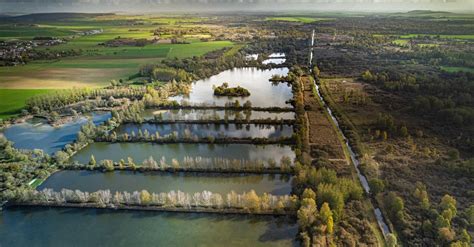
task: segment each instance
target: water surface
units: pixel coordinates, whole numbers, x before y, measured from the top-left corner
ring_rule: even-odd
[[[89,121],[87,117],[80,117],[80,118],[65,124],[55,127],[41,121],[38,121],[34,119],[23,123],[15,124],[5,129],[4,134],[8,140],[14,142],[14,147],[20,149],[41,149],[46,153],[51,154],[62,149],[65,145],[73,142],[77,138],[77,134],[81,127]],[[109,119],[112,115],[108,112],[104,113],[95,113],[90,116],[91,120],[97,125],[102,123]]]
[[[256,111],[245,111],[223,110],[218,110],[185,109],[166,110],[152,109],[146,109],[143,115],[144,119],[154,119],[155,116],[163,120],[198,120],[221,119],[226,119],[232,120],[236,118],[236,115],[240,115],[240,119],[248,119],[252,120],[257,119],[295,119],[295,112],[278,112]]]
[[[189,247],[202,246],[211,247],[226,246],[230,247],[265,246],[297,246],[295,240],[297,233],[297,226],[295,222],[283,217],[246,216],[185,213],[173,213],[82,209],[36,208],[10,208],[0,213],[0,245],[7,247],[28,247],[32,246],[45,247],[84,246],[124,247],[137,246],[176,246]]]
[[[71,159],[83,164],[88,163],[92,154],[97,161],[111,159],[118,163],[122,159],[126,160],[130,156],[136,163],[140,163],[151,156],[157,161],[164,157],[168,163],[174,158],[181,162],[187,157],[222,158],[257,161],[255,160],[267,161],[271,158],[278,163],[284,155],[294,160],[295,154],[290,146],[276,145],[229,144],[163,144],[141,143],[92,143],[80,151]]]
[[[178,137],[192,137],[196,136],[200,138],[204,138],[210,136],[223,138],[223,137],[246,138],[263,138],[276,139],[282,137],[291,137],[293,134],[293,127],[290,125],[267,125],[245,124],[188,124],[184,123],[170,124],[153,124],[146,123],[142,124],[123,124],[114,131],[118,134],[126,133],[130,134],[135,133],[137,136],[140,130],[143,134],[147,130],[149,134],[153,134],[157,132],[162,136],[166,136],[174,132],[178,133]]]
[[[239,193],[247,192],[253,189],[259,194],[266,192],[276,195],[283,195],[291,193],[290,177],[285,175],[239,174],[197,173],[146,173],[123,171],[118,171],[105,173],[97,171],[85,171],[67,170],[57,172],[52,175],[42,184],[36,189],[40,190],[48,188],[58,191],[64,188],[67,189],[94,192],[98,190],[125,191],[131,192],[136,191],[146,190],[157,193],[161,192],[180,191],[187,193],[201,192],[205,190],[210,191],[215,193],[226,194],[232,191]]]

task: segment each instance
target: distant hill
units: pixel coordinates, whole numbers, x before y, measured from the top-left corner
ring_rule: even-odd
[[[108,15],[116,15],[113,13],[75,13],[61,12],[59,13],[38,13],[23,15],[12,16],[10,15],[0,15],[0,20],[16,21],[25,22],[50,21],[54,21],[71,19],[80,18],[91,18],[99,16]]]
[[[444,11],[438,11],[422,10],[411,10],[413,11],[408,11],[407,14],[416,15],[424,15],[441,14],[452,14],[452,12]]]

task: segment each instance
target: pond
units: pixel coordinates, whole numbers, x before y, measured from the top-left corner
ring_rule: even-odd
[[[162,136],[170,135],[174,132],[178,133],[178,137],[192,137],[196,136],[200,138],[204,138],[210,136],[223,138],[224,137],[247,138],[251,137],[254,138],[263,138],[276,139],[282,137],[291,137],[293,134],[293,127],[290,125],[267,125],[245,124],[189,124],[185,123],[169,124],[154,124],[145,123],[143,124],[123,124],[114,131],[118,134],[122,134],[125,133],[138,135],[139,131],[143,133],[147,130],[149,134],[154,134],[157,132]]]
[[[290,194],[291,190],[290,177],[285,175],[253,174],[230,174],[208,173],[145,173],[126,171],[118,171],[105,173],[97,171],[86,171],[67,170],[57,172],[52,175],[36,189],[41,190],[49,187],[57,192],[64,188],[67,189],[93,192],[98,190],[125,191],[131,192],[136,191],[146,190],[157,193],[161,192],[180,191],[187,193],[201,192],[205,190],[210,191],[215,193],[226,194],[232,191],[239,193],[247,192],[253,189],[259,194],[266,192],[276,195],[283,195]]]
[[[292,107],[287,101],[292,98],[292,91],[290,86],[285,83],[272,84],[269,80],[274,75],[286,76],[288,72],[288,68],[278,68],[266,70],[262,70],[257,68],[234,68],[220,73],[207,79],[199,80],[193,83],[192,91],[189,95],[172,97],[170,99],[180,102],[184,100],[192,104],[205,104],[223,106],[228,102],[233,102],[238,99],[241,105],[248,100],[252,103],[252,106],[263,107]],[[230,87],[240,86],[248,89],[251,95],[247,97],[218,97],[213,95],[213,85],[218,86],[222,85],[226,81]]]
[[[92,154],[97,161],[111,159],[118,163],[122,159],[127,160],[127,157],[131,157],[136,163],[140,163],[151,156],[157,161],[164,157],[167,162],[174,158],[182,163],[185,157],[225,158],[230,159],[248,160],[255,161],[259,160],[265,162],[271,159],[275,160],[278,164],[282,157],[286,156],[294,160],[295,154],[290,146],[274,145],[231,144],[162,144],[140,143],[92,143],[80,151],[72,157],[73,160],[86,165],[89,161]]]
[[[282,64],[286,61],[285,54],[283,53],[271,53],[266,60],[262,61],[262,64],[273,64],[277,65]]]
[[[81,117],[68,123],[55,127],[36,119],[13,125],[4,130],[4,134],[6,138],[14,143],[14,147],[20,149],[41,149],[46,153],[51,154],[62,149],[67,144],[71,143],[76,139],[78,131],[80,130],[81,126],[87,123],[89,117]],[[96,125],[104,122],[110,118],[111,114],[108,112],[102,112],[100,113],[95,113],[91,114],[90,118]]]
[[[295,222],[284,217],[276,217],[182,213],[172,213],[86,209],[32,208],[17,207],[19,208],[9,208],[0,214],[0,233],[2,246],[17,247],[29,246],[48,247],[60,247],[68,245],[114,247],[119,246],[180,246],[184,247],[205,246],[209,247],[226,246],[230,247],[245,246],[274,246],[278,247],[297,246],[295,239],[297,234],[298,228]]]
[[[262,60],[262,64],[273,64],[277,65],[282,64],[287,60],[284,58],[271,58],[267,59],[263,61]]]
[[[213,109],[209,110],[191,109],[162,110],[158,109],[146,109],[143,115],[144,119],[148,120],[157,117],[163,120],[198,120],[221,119],[225,119],[226,115],[229,120],[234,120],[236,115],[240,115],[242,119],[248,119],[252,120],[257,119],[295,119],[295,112],[278,112],[256,111],[245,111],[223,110],[217,110]]]

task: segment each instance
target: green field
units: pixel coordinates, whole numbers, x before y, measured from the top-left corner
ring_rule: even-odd
[[[5,119],[17,115],[25,105],[27,99],[35,95],[44,94],[51,91],[44,89],[35,90],[5,89],[0,89],[0,99],[1,97],[0,106],[0,119]]]
[[[395,39],[397,40],[393,40],[392,43],[396,45],[403,46],[407,45],[408,44],[408,40],[400,39]]]
[[[318,21],[327,20],[327,18],[321,18],[303,17],[268,17],[264,19],[267,21],[280,21],[295,22],[310,23]]]
[[[165,58],[183,58],[203,55],[211,51],[233,46],[233,43],[229,41],[213,41],[209,42],[198,42],[187,44],[159,44],[142,47],[127,47],[115,48],[101,47],[96,56],[91,54],[77,57],[65,58],[54,61],[38,61],[32,62],[24,66],[8,67],[0,67],[0,88],[15,88],[30,89],[47,88],[52,89],[78,87],[98,87],[107,85],[111,79],[126,79],[131,75],[136,73],[141,65],[151,63],[156,63]]]
[[[462,71],[465,72],[469,72],[474,73],[474,68],[464,67],[453,67],[445,66],[441,66],[441,69],[448,72],[458,72]]]

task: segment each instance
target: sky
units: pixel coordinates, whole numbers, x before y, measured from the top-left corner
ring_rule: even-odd
[[[417,10],[451,11],[460,12],[474,12],[474,0],[0,0],[0,13],[27,13],[50,12],[149,12],[186,12],[191,13],[209,11],[306,11],[310,12],[333,11],[359,11],[368,12],[372,11],[383,12],[391,12]]]

